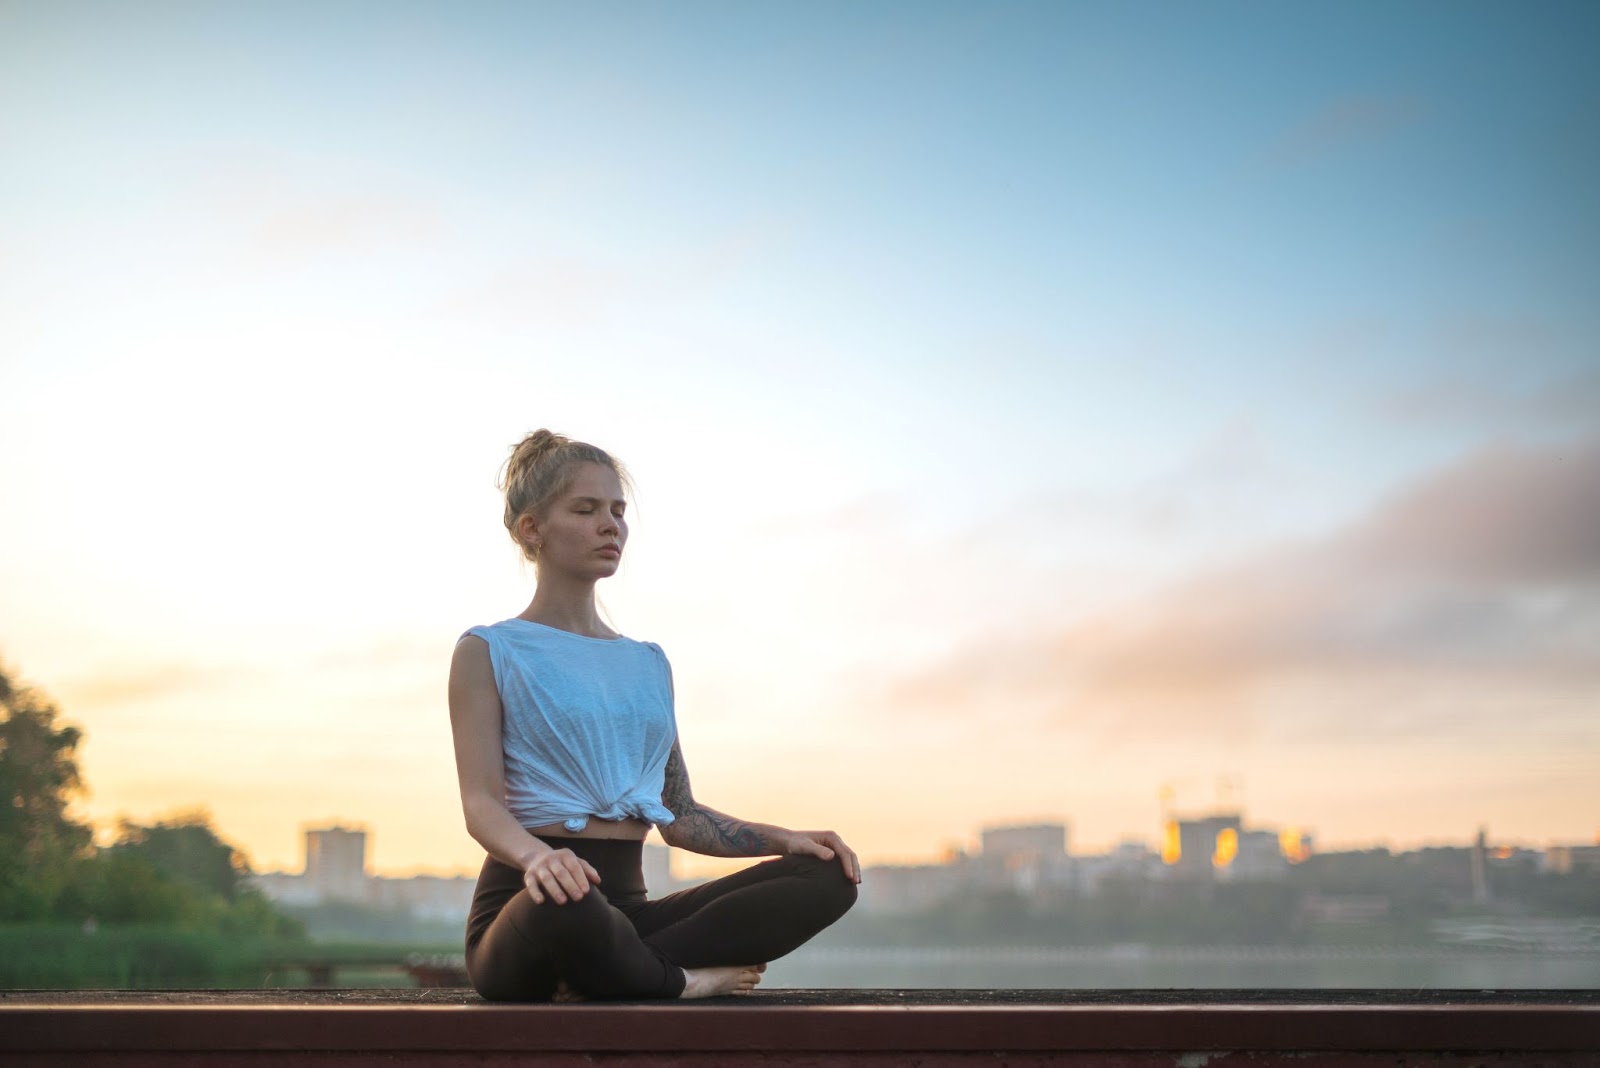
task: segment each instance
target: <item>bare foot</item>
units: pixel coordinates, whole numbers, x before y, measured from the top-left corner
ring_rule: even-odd
[[[726,995],[748,995],[759,982],[766,965],[762,963],[755,965],[684,969],[686,984],[680,997],[684,999],[702,998]]]
[[[560,979],[551,999],[552,1003],[584,1002],[587,998],[568,984],[565,979]]]

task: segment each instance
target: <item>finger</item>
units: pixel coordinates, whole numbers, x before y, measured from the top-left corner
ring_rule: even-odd
[[[837,834],[831,831],[817,833],[816,839],[827,851],[827,856],[823,859],[829,859],[841,853],[849,853],[849,849],[842,841]]]
[[[859,859],[856,853],[847,846],[836,834],[829,832],[825,837],[830,841],[839,853],[845,874],[853,880],[859,882],[861,873]]]
[[[566,860],[556,868],[557,874],[561,879],[562,885],[575,891],[578,897],[588,890],[589,883],[580,861],[574,857]]]
[[[596,884],[602,881],[600,874],[588,861],[584,860],[582,863],[587,873],[590,880]]]
[[[588,866],[587,862],[565,849],[553,865],[563,886],[575,897],[581,897],[590,888],[585,870]]]
[[[553,901],[558,904],[564,903],[567,899],[563,893],[558,879],[554,872],[547,868],[543,868],[538,871],[540,885],[546,890]]]
[[[813,855],[825,860],[833,859],[834,851],[812,839],[806,838],[798,840],[803,847],[802,851],[808,854]]]
[[[562,867],[555,870],[554,875],[559,885],[569,897],[575,900],[582,897],[586,887],[582,879],[581,873],[575,876],[568,867]]]
[[[572,875],[580,890],[580,894],[585,893],[591,888],[592,882],[588,873],[592,870],[587,862],[575,857],[568,865],[568,870]]]

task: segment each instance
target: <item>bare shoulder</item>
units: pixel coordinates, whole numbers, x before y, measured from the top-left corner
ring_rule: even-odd
[[[468,633],[462,635],[455,644],[455,658],[460,659],[465,649],[469,655],[480,654],[484,660],[488,660],[489,650],[488,640],[480,635]]]
[[[449,687],[453,696],[464,696],[469,694],[488,695],[497,695],[489,646],[486,640],[476,635],[464,635],[455,645],[452,657],[449,681]]]

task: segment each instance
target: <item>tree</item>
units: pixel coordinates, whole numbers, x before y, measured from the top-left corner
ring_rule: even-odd
[[[304,938],[304,925],[277,912],[259,890],[249,885],[250,866],[242,853],[217,835],[204,811],[181,812],[147,826],[122,819],[118,842],[108,849],[93,850],[91,828],[67,816],[68,804],[85,789],[76,764],[76,750],[84,735],[78,727],[57,725],[57,707],[34,690],[21,686],[0,666],[0,900],[0,921],[96,921],[117,924],[147,924],[231,937]]]
[[[238,897],[251,871],[248,861],[242,853],[220,838],[212,827],[208,813],[197,810],[179,813],[150,825],[141,825],[125,819],[120,821],[118,842],[109,850],[114,855],[125,854],[141,858],[166,876],[232,902]]]
[[[22,686],[0,665],[0,919],[38,919],[49,915],[56,898],[92,849],[92,828],[71,818],[66,811],[72,799],[83,791],[75,754],[83,733],[74,726],[57,726],[58,708],[31,687]]]

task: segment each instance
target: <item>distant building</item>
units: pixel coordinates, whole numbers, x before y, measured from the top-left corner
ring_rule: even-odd
[[[444,921],[464,921],[469,911],[476,884],[475,876],[416,875],[402,878],[377,876],[367,879],[364,903],[377,907],[402,910],[418,919]]]
[[[1174,878],[1213,879],[1219,869],[1230,867],[1238,855],[1242,821],[1239,813],[1225,813],[1195,819],[1169,821],[1164,838],[1163,858],[1170,867]]]
[[[1298,831],[1286,832],[1263,828],[1244,828],[1241,813],[1217,813],[1203,818],[1170,820],[1164,828],[1162,858],[1174,878],[1234,882],[1283,879],[1287,877],[1289,865],[1311,856],[1311,837]]]
[[[649,899],[655,899],[681,888],[671,872],[672,851],[670,847],[647,842],[643,845],[642,866],[643,876]]]
[[[1107,854],[1072,857],[1076,889],[1079,894],[1092,897],[1101,893],[1105,882],[1142,881],[1164,878],[1166,873],[1161,857],[1143,842],[1135,840],[1124,840]]]
[[[1004,856],[1019,853],[1033,853],[1042,857],[1063,856],[1067,854],[1067,826],[1059,823],[987,827],[980,831],[981,855],[985,857]]]
[[[873,866],[863,870],[856,908],[865,913],[906,912],[922,911],[936,907],[959,895],[966,885],[966,872],[960,864],[936,864],[932,865],[895,865]]]
[[[308,885],[303,873],[267,872],[251,875],[250,880],[268,899],[282,904],[296,906],[306,906],[320,904],[323,898]]]
[[[364,828],[335,826],[304,830],[304,861],[302,873],[271,872],[254,875],[251,880],[271,900],[292,906],[312,906],[339,900],[381,908],[402,910],[419,919],[453,921],[466,919],[476,882],[475,876],[422,875],[400,878],[368,875],[367,865],[368,832]]]
[[[328,828],[305,830],[305,880],[312,891],[320,900],[339,900],[362,901],[367,898],[367,880],[366,861],[367,833],[364,829],[335,826]]]
[[[989,888],[1007,888],[1032,897],[1071,889],[1073,878],[1067,848],[1068,835],[1066,825],[1058,823],[988,827],[980,831],[981,845],[978,872],[981,884]]]
[[[1545,871],[1558,874],[1570,874],[1583,871],[1600,872],[1600,845],[1571,845],[1569,846],[1550,846],[1544,852],[1544,857],[1542,866]]]
[[[1229,864],[1214,868],[1215,878],[1224,881],[1267,881],[1285,879],[1291,865],[1281,849],[1279,832],[1269,830],[1243,830],[1238,837],[1237,851]]]

